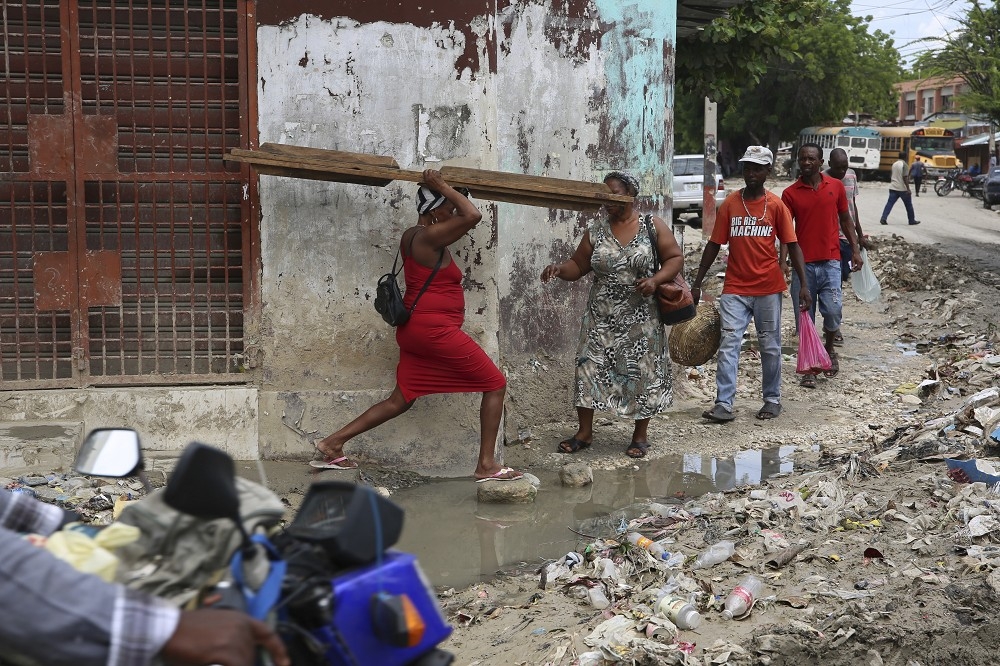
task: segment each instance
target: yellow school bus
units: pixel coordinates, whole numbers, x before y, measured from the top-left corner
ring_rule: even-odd
[[[954,145],[954,131],[938,127],[923,127],[901,126],[899,127],[876,127],[882,137],[879,170],[879,174],[889,178],[892,165],[899,157],[900,152],[905,152],[907,164],[912,164],[914,160],[918,159],[925,163],[928,176],[944,175],[947,171],[962,166],[955,154]]]

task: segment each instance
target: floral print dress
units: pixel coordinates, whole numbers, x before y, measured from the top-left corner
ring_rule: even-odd
[[[593,247],[591,262],[594,278],[582,321],[576,368],[575,405],[580,407],[609,412],[637,420],[649,419],[672,403],[672,380],[665,342],[664,326],[660,323],[653,297],[643,297],[635,288],[636,281],[654,273],[655,254],[646,225],[652,226],[652,220],[647,216],[640,220],[639,231],[629,244],[623,246],[614,235],[607,220],[595,221],[588,230]]]

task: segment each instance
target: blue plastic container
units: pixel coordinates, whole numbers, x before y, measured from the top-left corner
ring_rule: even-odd
[[[332,624],[314,632],[315,637],[328,646],[326,657],[330,664],[350,666],[405,666],[431,650],[450,635],[452,629],[445,620],[432,589],[412,554],[387,550],[380,566],[375,564],[350,571],[332,580],[334,616]],[[381,592],[392,594],[407,594],[426,625],[422,640],[413,647],[396,647],[380,640],[372,624],[371,601],[373,596]]]

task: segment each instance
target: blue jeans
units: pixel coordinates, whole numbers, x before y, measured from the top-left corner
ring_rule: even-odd
[[[739,357],[744,334],[752,318],[757,331],[762,367],[762,394],[765,402],[780,403],[781,345],[781,293],[763,296],[742,296],[734,294],[723,294],[719,301],[722,324],[721,344],[717,356],[717,368],[716,372],[717,388],[716,404],[732,411],[735,398]]]
[[[810,308],[810,318],[815,321],[817,305],[823,318],[823,331],[828,332],[835,332],[839,330],[842,319],[842,300],[841,261],[834,260],[811,262],[805,264],[805,270],[806,278],[812,300],[812,304]],[[797,273],[793,271],[790,289],[796,316],[796,330],[798,330],[799,295],[800,285]]]
[[[908,218],[908,222],[912,224],[915,220],[915,216],[912,204],[911,196],[908,191],[903,191],[889,190],[889,196],[885,207],[881,216],[881,221],[887,221],[890,213],[895,204],[897,199],[902,199]]]

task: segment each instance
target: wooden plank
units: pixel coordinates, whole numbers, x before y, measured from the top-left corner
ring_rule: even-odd
[[[511,194],[494,191],[483,191],[471,190],[471,196],[475,199],[479,199],[547,208],[553,208],[573,210],[588,212],[597,212],[604,206],[600,203],[580,202],[565,199],[538,197],[522,194]]]
[[[543,176],[533,176],[529,175],[450,166],[443,166],[440,170],[444,179],[450,183],[452,179],[519,189],[529,190],[570,192],[574,191],[588,195],[595,193],[613,194],[609,187],[604,183],[596,183]]]
[[[382,156],[363,153],[356,153],[272,143],[264,143],[259,147],[259,151],[277,155],[282,155],[307,159],[329,160],[336,162],[348,162],[393,168],[400,168],[394,157]]]
[[[384,185],[394,180],[422,183],[423,175],[420,171],[400,169],[392,158],[358,153],[347,153],[279,144],[264,144],[269,149],[258,151],[232,149],[226,159],[255,165],[261,173],[290,177],[375,185]],[[612,193],[606,184],[457,167],[444,166],[441,170],[443,177],[454,187],[465,187],[475,191],[478,198],[554,208],[569,208],[579,210],[595,210],[605,203],[614,202],[631,203],[634,197]],[[339,160],[338,155],[346,155],[346,161]]]
[[[355,163],[396,169],[400,168],[393,157],[312,148],[272,143],[265,143],[260,146],[259,152],[298,160],[326,160]],[[384,186],[392,182],[393,178],[370,178],[360,177],[341,181],[346,182],[376,186]],[[269,175],[290,175],[273,173]],[[334,180],[329,178],[323,178],[319,180]],[[251,153],[254,151],[245,151]]]

